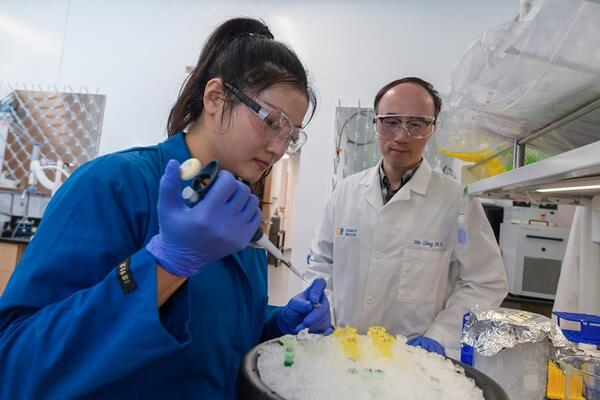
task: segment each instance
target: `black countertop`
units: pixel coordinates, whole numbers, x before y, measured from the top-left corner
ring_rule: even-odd
[[[509,293],[504,301],[513,302],[524,304],[541,305],[548,305],[552,306],[554,304],[554,300],[550,299],[532,298],[533,297],[519,296],[513,295]]]
[[[10,238],[12,237],[0,237],[0,242],[8,243],[21,244],[27,244],[30,242],[30,238],[20,237]]]

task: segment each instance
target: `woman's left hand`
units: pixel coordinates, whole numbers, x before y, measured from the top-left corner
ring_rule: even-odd
[[[277,320],[279,329],[285,334],[296,334],[303,329],[308,328],[310,333],[321,333],[328,335],[333,332],[329,302],[324,290],[326,286],[326,281],[322,278],[316,278],[308,288],[291,299],[278,315]]]

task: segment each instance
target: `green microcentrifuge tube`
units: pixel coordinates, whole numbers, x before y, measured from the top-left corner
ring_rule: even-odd
[[[294,364],[295,358],[296,342],[296,338],[291,335],[285,335],[281,340],[283,344],[284,360],[284,367],[290,367]]]

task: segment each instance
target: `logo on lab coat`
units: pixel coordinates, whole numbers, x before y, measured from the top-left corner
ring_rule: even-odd
[[[338,237],[343,236],[352,237],[356,237],[358,233],[358,229],[357,228],[349,227],[344,227],[340,226],[340,227],[335,228],[335,236]]]

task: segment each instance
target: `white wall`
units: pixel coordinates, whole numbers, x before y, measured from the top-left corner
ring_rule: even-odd
[[[345,105],[370,104],[378,88],[389,81],[402,76],[415,75],[430,81],[442,92],[447,92],[452,68],[476,35],[492,25],[511,19],[518,9],[518,0],[464,0],[444,1],[424,0],[386,1],[235,1],[213,0],[145,1],[25,0],[0,0],[0,82],[69,85],[75,89],[84,86],[107,95],[107,99],[100,151],[104,153],[136,145],[151,144],[164,139],[168,111],[175,100],[187,65],[194,65],[202,44],[211,30],[226,18],[241,15],[261,17],[267,22],[276,36],[293,47],[307,65],[319,94],[320,105],[316,117],[308,128],[309,140],[302,152],[293,237],[293,263],[303,267],[309,244],[330,191],[333,151],[334,112],[339,99]],[[299,283],[292,277],[289,285],[292,293],[299,289]]]

